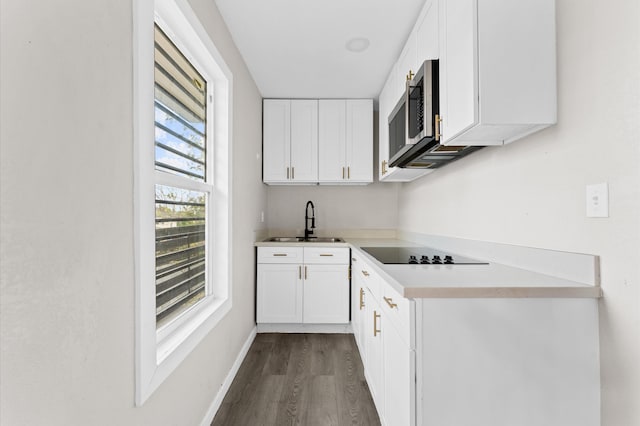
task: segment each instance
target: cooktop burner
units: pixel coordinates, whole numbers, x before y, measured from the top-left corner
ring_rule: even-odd
[[[488,264],[485,262],[457,255],[427,247],[362,247],[363,250],[371,255],[383,264],[427,264],[436,265],[443,264],[447,265],[460,264]]]

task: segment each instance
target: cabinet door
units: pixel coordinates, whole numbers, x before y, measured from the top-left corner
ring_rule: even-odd
[[[302,313],[303,303],[302,266],[295,264],[258,264],[257,291],[257,323],[302,323]]]
[[[291,100],[291,171],[292,181],[297,182],[318,182],[318,100]]]
[[[349,322],[349,292],[348,265],[313,265],[304,265],[304,285],[303,322],[320,324],[335,323],[345,324]]]
[[[351,276],[352,280],[351,284],[352,288],[351,302],[352,301],[351,309],[352,327],[355,339],[358,346],[363,363],[364,365],[366,363],[365,356],[364,338],[365,320],[365,311],[366,303],[363,277],[360,272],[360,266],[361,262],[358,258],[354,257],[352,259],[352,271]]]
[[[382,182],[389,170],[388,164],[389,156],[389,131],[388,118],[394,104],[393,105],[391,94],[391,87],[393,84],[393,78],[388,78],[379,96],[379,109],[378,126],[379,124],[378,137],[379,146],[378,152],[379,156],[378,167],[378,179]]]
[[[401,426],[411,426],[415,424],[415,352],[410,349],[400,336],[397,330],[393,327],[388,319],[384,315],[384,327],[382,331],[384,375],[384,416],[386,423]]]
[[[290,163],[290,116],[291,100],[284,100],[267,99],[263,101],[263,180],[266,182],[286,182],[289,177],[288,175]]]
[[[439,48],[438,44],[439,40],[438,29],[438,0],[434,0],[426,2],[422,19],[418,25],[416,30],[417,44],[417,55],[419,63],[421,63],[425,60],[430,59],[439,59]]]
[[[378,412],[383,417],[384,398],[383,379],[383,345],[381,332],[383,324],[381,310],[375,301],[368,289],[365,289],[365,296],[367,301],[366,306],[365,322],[366,324],[364,332],[365,348],[366,357],[365,372],[368,384]]]
[[[403,50],[398,60],[397,77],[397,84],[400,91],[404,92],[406,86],[407,76],[411,73],[414,75],[419,65],[417,58],[417,38],[415,32],[411,32],[406,42]]]
[[[346,160],[347,172],[346,176],[348,181],[359,182],[373,182],[373,101],[370,99],[346,100]]]
[[[319,180],[323,182],[339,182],[346,179],[346,161],[345,157],[346,153],[346,100],[319,100],[318,108],[319,122],[318,134],[319,142]]]
[[[450,140],[478,122],[477,28],[477,0],[448,0],[439,3],[440,47],[440,106],[442,143],[446,144]]]

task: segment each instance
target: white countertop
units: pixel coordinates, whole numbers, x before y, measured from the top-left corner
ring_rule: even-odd
[[[388,238],[345,238],[345,243],[320,243],[298,242],[287,243],[273,242],[255,242],[256,247],[293,246],[316,247],[349,247],[357,251],[366,260],[370,267],[403,296],[409,298],[597,298],[602,297],[601,287],[528,270],[501,264],[488,260],[489,264],[477,265],[413,265],[383,264],[359,248],[364,247],[416,247],[425,245],[403,240]]]
[[[394,239],[346,239],[352,249],[357,251],[378,274],[403,296],[409,298],[480,298],[511,297],[516,298],[539,297],[560,298],[564,297],[577,298],[597,298],[602,296],[600,287],[581,283],[561,278],[491,262],[481,265],[413,265],[383,264],[367,253],[360,249],[361,247],[402,246],[420,246],[420,244]]]

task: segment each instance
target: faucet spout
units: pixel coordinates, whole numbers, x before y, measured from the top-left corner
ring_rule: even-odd
[[[305,239],[308,239],[310,235],[314,233],[313,229],[315,229],[315,210],[314,205],[312,201],[308,201],[305,208]],[[309,207],[311,207],[311,216],[309,216]],[[309,219],[311,219],[311,225],[309,229]]]

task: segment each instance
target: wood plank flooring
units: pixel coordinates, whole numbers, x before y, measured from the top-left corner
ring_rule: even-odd
[[[362,363],[353,336],[349,334],[258,334],[252,345],[211,425],[216,426],[286,426],[294,425],[321,426],[363,425],[370,426],[381,425],[364,377]]]

